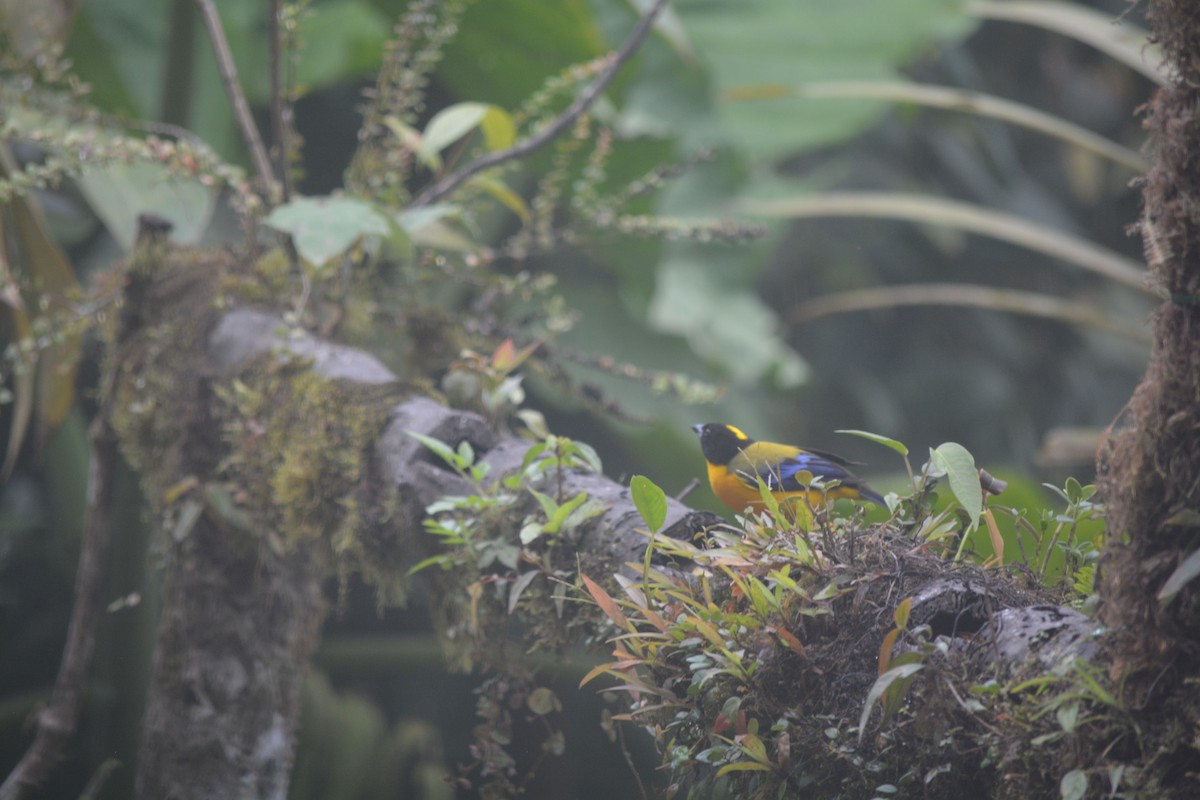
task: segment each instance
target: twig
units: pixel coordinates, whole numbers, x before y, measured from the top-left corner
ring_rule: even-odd
[[[215,55],[225,91],[231,105],[242,136],[249,150],[259,178],[268,194],[273,193],[276,183],[268,155],[238,79],[236,67],[225,36],[218,13],[212,0],[195,0],[203,18]]]
[[[289,110],[283,96],[282,83],[282,33],[280,24],[281,0],[270,0],[268,10],[269,76],[270,84],[270,108],[272,132],[272,148],[276,153],[276,169],[281,182],[281,202],[288,202],[292,194],[292,182],[289,162],[290,154],[289,132],[290,128],[287,118]]]
[[[699,479],[693,477],[689,483],[675,495],[675,500],[683,501],[699,484]]]
[[[666,0],[655,0],[654,5],[646,12],[619,51],[612,56],[607,66],[566,110],[534,135],[506,149],[493,152],[473,161],[426,188],[412,201],[411,207],[421,207],[440,200],[470,178],[485,170],[511,160],[527,156],[546,145],[564,131],[594,103],[611,82],[620,68],[630,59],[643,42],[659,12],[666,4]]]
[[[649,796],[646,789],[639,772],[634,763],[625,739],[624,732],[624,727],[617,723],[613,724],[620,742],[620,751],[639,789],[641,800],[648,800]]]
[[[90,434],[92,447],[85,526],[75,586],[75,598],[65,646],[50,705],[38,715],[36,735],[31,746],[0,787],[0,800],[18,800],[45,782],[54,766],[61,760],[66,744],[75,733],[87,677],[95,645],[95,635],[103,605],[102,596],[106,578],[111,537],[111,509],[113,497],[113,479],[118,456],[116,436],[101,415],[93,425]]]
[[[984,720],[969,708],[963,699],[956,690],[952,682],[946,679],[945,684],[960,706],[970,717],[999,738],[1003,739],[1003,734],[995,727]]]

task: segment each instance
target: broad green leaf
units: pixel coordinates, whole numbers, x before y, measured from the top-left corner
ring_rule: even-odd
[[[1063,800],[1082,800],[1087,795],[1088,779],[1087,773],[1080,769],[1075,769],[1064,774],[1060,781],[1060,795]]]
[[[328,196],[324,197],[300,197],[274,209],[264,221],[268,226],[291,235],[296,248],[301,257],[319,267],[346,251],[364,235],[388,236],[391,231],[389,220],[370,203],[350,197]]]
[[[977,469],[972,455],[962,445],[952,442],[948,442],[931,451],[931,460],[937,468],[945,472],[952,491],[955,497],[971,518],[971,531],[977,526],[982,512],[982,490]]]
[[[922,664],[909,663],[892,668],[877,678],[868,694],[860,719],[858,729],[858,738],[861,742],[869,716],[875,704],[879,701],[890,686],[897,681],[911,677],[923,668]]]
[[[513,145],[516,139],[516,127],[510,114],[500,107],[493,105],[488,105],[480,123],[480,128],[484,136],[485,147],[490,151],[495,151],[505,149]]]
[[[779,337],[780,322],[777,315],[759,299],[749,292],[733,292],[708,278],[705,271],[698,271],[693,259],[673,256],[660,265],[657,276],[658,286],[648,312],[651,324],[659,330],[685,336],[697,354],[723,367],[735,383],[758,383],[767,378],[780,388],[793,388],[807,380],[809,368],[805,360]]]
[[[547,76],[606,52],[609,46],[601,38],[589,3],[576,0],[549,3],[544,0],[489,0],[469,4],[458,26],[459,34],[450,41],[438,71],[439,80],[457,97],[482,98],[507,108],[515,108],[531,94],[543,86]]]
[[[88,202],[125,252],[132,251],[138,225],[138,217],[146,211],[172,222],[171,240],[181,244],[197,244],[207,228],[216,205],[216,192],[198,181],[181,179],[159,164],[139,162],[124,164],[108,164],[85,169],[78,178],[78,183]]]
[[[385,43],[392,30],[391,20],[370,3],[357,0],[343,0],[309,5],[300,16],[297,37],[304,45],[296,64],[294,81],[302,89],[308,91],[347,82],[369,74],[378,67]]]
[[[515,127],[511,118],[504,110],[489,104],[473,102],[465,102],[452,105],[440,111],[430,120],[423,133],[417,149],[418,158],[427,163],[436,163],[436,155],[474,129],[479,128],[484,134],[485,146],[490,150],[502,149],[511,145],[515,137]]]
[[[939,39],[966,35],[977,23],[966,14],[962,0],[843,0],[834,4],[821,0],[743,0],[735,3],[707,3],[680,6],[683,21],[698,52],[710,69],[720,117],[731,138],[758,158],[767,159],[847,138],[880,119],[885,109],[872,102],[839,100],[730,102],[747,88],[825,80],[863,80],[896,77],[897,70]]]
[[[630,482],[631,497],[641,517],[651,532],[657,532],[665,522],[667,511],[667,502],[665,492],[652,481],[644,476],[640,475],[634,475]]]
[[[542,523],[535,521],[529,521],[524,524],[519,532],[519,538],[522,544],[528,545],[540,538],[546,531],[545,527]]]
[[[877,434],[865,431],[850,429],[842,429],[835,432],[859,437],[887,447],[904,456],[908,455],[908,448],[902,443],[896,440]]]

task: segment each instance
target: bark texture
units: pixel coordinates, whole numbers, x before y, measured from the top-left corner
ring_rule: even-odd
[[[1147,104],[1145,124],[1152,136],[1153,165],[1144,184],[1145,211],[1140,226],[1151,271],[1151,279],[1169,298],[1153,316],[1154,344],[1148,369],[1136,392],[1112,426],[1098,463],[1108,508],[1112,540],[1103,560],[1100,584],[1102,620],[1113,630],[1111,672],[1131,677],[1137,704],[1161,704],[1181,679],[1194,673],[1200,656],[1200,617],[1195,583],[1164,606],[1155,596],[1182,558],[1195,549],[1200,533],[1196,513],[1200,508],[1200,203],[1200,47],[1200,6],[1190,0],[1158,0],[1149,4],[1149,16],[1170,68],[1169,83]]]
[[[421,528],[426,506],[441,496],[470,493],[473,488],[409,435],[412,430],[456,445],[467,441],[492,467],[493,480],[519,467],[530,441],[500,434],[481,417],[417,396],[393,406],[370,436],[364,461],[370,465],[340,501],[320,496],[317,504],[354,508],[353,540],[322,519],[320,506],[293,518],[280,509],[264,514],[247,500],[259,487],[229,488],[227,461],[253,460],[281,424],[289,440],[326,440],[325,429],[362,414],[354,402],[369,388],[395,386],[396,377],[369,354],[288,331],[280,318],[249,307],[184,323],[197,351],[183,354],[165,347],[161,316],[174,316],[152,300],[202,289],[211,278],[188,279],[167,269],[147,296],[142,331],[122,340],[111,367],[118,396],[130,407],[140,402],[129,387],[174,385],[165,419],[150,413],[117,414],[127,447],[146,475],[150,496],[177,498],[162,505],[170,539],[165,544],[164,613],[157,642],[137,774],[138,798],[286,798],[299,714],[299,692],[326,608],[323,590],[339,569],[337,545],[359,551],[358,567],[372,569],[378,582],[399,574],[436,549]],[[564,492],[584,491],[610,508],[573,543],[602,572],[613,573],[639,558],[647,540],[635,531],[642,524],[625,487],[602,476],[572,470],[563,476]],[[216,444],[231,423],[214,412],[236,381],[250,386],[255,374],[279,370],[288,375],[282,384],[307,386],[312,375],[337,387],[329,420],[300,413],[287,423],[288,390],[262,400],[244,427],[250,438]],[[325,448],[306,449],[301,441],[267,482],[278,492],[296,472],[316,487],[328,482]],[[715,518],[671,501],[666,525],[675,532],[698,529]],[[434,595],[455,593],[431,574]],[[242,394],[269,391],[260,379]],[[201,273],[219,274],[219,265],[204,264]],[[287,521],[307,531],[298,541]]]
[[[1151,0],[1147,9],[1155,40],[1162,46],[1169,71],[1168,82],[1145,108],[1145,125],[1151,135],[1152,167],[1144,182],[1144,214],[1139,226],[1151,272],[1150,280],[1167,298],[1153,317],[1154,343],[1146,374],[1124,410],[1114,422],[1099,457],[1099,472],[1109,515],[1110,541],[1101,563],[1098,587],[1101,598],[1100,618],[1112,632],[1106,640],[1109,676],[1122,684],[1130,718],[1142,727],[1136,753],[1127,739],[1111,752],[1147,765],[1139,777],[1143,796],[1200,797],[1200,745],[1193,734],[1200,722],[1200,704],[1194,688],[1200,672],[1200,582],[1191,581],[1174,598],[1159,597],[1160,590],[1184,559],[1195,552],[1200,539],[1200,208],[1200,22],[1200,6],[1192,0]]]

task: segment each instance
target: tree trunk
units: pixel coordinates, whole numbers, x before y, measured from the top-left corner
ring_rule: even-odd
[[[1171,797],[1200,797],[1200,749],[1193,733],[1200,724],[1200,699],[1195,691],[1200,661],[1200,583],[1190,582],[1174,598],[1159,598],[1160,589],[1185,557],[1194,553],[1200,540],[1200,201],[1200,15],[1195,0],[1150,0],[1148,12],[1154,39],[1163,47],[1169,82],[1146,107],[1146,127],[1151,132],[1152,166],[1144,184],[1144,213],[1139,226],[1151,272],[1149,282],[1163,290],[1167,299],[1153,317],[1154,343],[1147,372],[1128,404],[1115,421],[1098,459],[1101,483],[1108,510],[1110,541],[1102,559],[1099,583],[1100,618],[1112,632],[1107,641],[1109,676],[1125,682],[1125,701],[1145,729],[1142,751],[1153,765],[1145,785]]]

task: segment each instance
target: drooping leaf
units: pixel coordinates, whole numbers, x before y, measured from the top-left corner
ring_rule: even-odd
[[[876,703],[880,701],[886,691],[897,681],[912,677],[923,668],[923,664],[907,663],[890,669],[877,678],[868,694],[860,719],[858,729],[858,738],[861,742],[869,716]]]
[[[521,595],[524,591],[541,572],[536,569],[531,569],[521,574],[512,585],[509,590],[508,605],[508,612],[510,615],[514,613]]]
[[[16,195],[3,207],[4,223],[0,228],[3,238],[5,270],[25,277],[23,306],[39,308],[42,312],[73,314],[70,304],[80,289],[75,273],[65,254],[54,239],[39,206],[31,199]],[[82,349],[82,337],[76,332],[69,332],[44,345],[35,355],[33,408],[30,418],[36,442],[40,444],[64,421],[74,404],[77,363]],[[0,147],[0,178],[15,174],[17,167],[6,145]],[[17,386],[17,399],[30,388],[26,384]],[[14,315],[10,320],[19,330],[22,321]],[[32,326],[32,319],[26,310],[26,322]]]
[[[887,447],[904,456],[908,455],[908,448],[902,443],[896,440],[877,434],[865,431],[850,429],[842,429],[835,432],[859,437]]]
[[[628,630],[632,628],[630,623],[613,598],[601,586],[581,572],[580,577],[586,589],[600,608],[618,627]]]
[[[952,442],[946,442],[931,451],[931,460],[937,468],[945,472],[952,492],[971,520],[970,530],[974,530],[978,524],[983,507],[982,498],[982,488],[973,456],[962,445]]]

